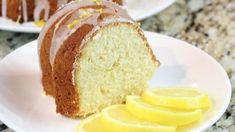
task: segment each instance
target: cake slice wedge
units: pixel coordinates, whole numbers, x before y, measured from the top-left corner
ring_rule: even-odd
[[[54,96],[57,108],[57,112],[69,117],[86,116],[90,114],[95,113],[110,105],[124,103],[127,95],[140,95],[148,87],[148,82],[156,69],[160,64],[154,55],[143,33],[138,24],[131,19],[123,9],[116,4],[107,1],[99,2],[81,1],[83,2],[74,2],[69,4],[58,11],[48,22],[45,26],[39,37],[39,54],[42,73],[42,83],[47,94]]]

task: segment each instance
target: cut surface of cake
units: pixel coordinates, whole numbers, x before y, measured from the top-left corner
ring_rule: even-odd
[[[154,55],[142,31],[137,23],[133,21],[123,9],[116,4],[105,1],[97,3],[84,0],[80,2],[73,2],[65,6],[59,10],[51,17],[44,27],[39,37],[38,42],[39,55],[42,72],[42,83],[46,94],[54,96],[57,108],[57,112],[69,117],[85,116],[97,112],[110,105],[124,103],[125,99],[127,95],[140,95],[147,87],[148,83],[157,67],[159,66],[159,62]]]
[[[72,1],[73,0],[0,0],[0,17],[7,18],[17,22],[26,22],[31,21],[48,20],[50,16],[54,14],[58,8],[59,8],[65,4],[66,4]],[[109,0],[122,5],[123,1],[121,0]],[[91,1],[95,1],[97,2],[101,0],[89,0]]]

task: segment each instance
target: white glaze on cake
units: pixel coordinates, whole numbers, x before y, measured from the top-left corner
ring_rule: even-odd
[[[2,17],[5,18],[6,18],[7,14],[7,0],[2,0],[2,8],[1,6],[2,12]]]
[[[47,32],[57,20],[59,18],[60,18],[69,12],[77,9],[78,7],[79,9],[78,4],[77,2],[70,2],[70,4],[69,2],[70,6],[61,7],[57,12],[57,13],[50,18],[47,22],[47,23],[43,28],[38,39],[38,50],[40,51],[42,43],[43,40]],[[86,4],[89,5],[89,3]]]
[[[40,20],[40,15],[43,10],[44,12],[44,20],[47,20],[49,17],[50,5],[48,0],[36,0],[35,3],[34,18],[35,22],[36,21]]]
[[[120,7],[115,4],[109,2],[105,2],[101,4],[107,7],[113,7],[111,8],[104,8],[102,11],[102,13],[112,13],[116,12],[116,20],[110,21],[109,19],[105,20],[108,22],[104,22],[104,21],[100,23],[97,20],[101,13],[100,13],[95,10],[91,8],[90,9],[93,15],[91,17],[84,19],[80,19],[78,24],[71,30],[66,27],[68,26],[64,26],[59,28],[58,27],[54,30],[54,34],[56,34],[57,35],[53,35],[52,43],[50,51],[50,60],[51,66],[54,62],[54,61],[56,54],[60,47],[67,38],[71,35],[79,28],[83,25],[86,24],[93,25],[95,30],[99,28],[115,21],[118,21],[121,17],[123,21],[119,21],[122,22],[133,22],[131,18],[128,16],[126,14]],[[96,3],[85,1],[84,2],[80,2],[79,5],[78,9],[82,7],[88,6],[97,5]],[[65,25],[67,25],[73,22],[73,20],[77,20],[79,16],[80,13],[74,13],[74,14],[70,19]],[[93,30],[85,36],[84,40],[87,40],[95,31]],[[126,18],[126,20],[123,20],[123,18]],[[83,44],[84,43],[80,44],[83,45]]]
[[[28,19],[27,6],[27,1],[25,0],[21,0],[22,4],[23,18],[25,23],[26,21],[27,23]]]
[[[57,3],[57,7],[59,7],[69,2],[67,1],[69,0],[58,0]]]
[[[65,40],[77,30],[81,25],[88,24],[92,24],[94,27],[92,31],[87,34],[82,42],[81,47],[87,41],[90,36],[94,33],[102,26],[104,26],[115,21],[124,22],[128,22],[133,23],[133,20],[127,15],[126,11],[125,11],[118,6],[118,5],[111,2],[102,2],[102,5],[106,7],[110,7],[103,10],[102,13],[106,12],[108,13],[112,13],[116,14],[116,19],[104,19],[106,20],[101,22],[103,23],[98,23],[97,20],[100,15],[101,14],[97,12],[90,17],[83,20],[79,20],[79,22],[72,30],[68,29],[67,25],[69,24],[78,17],[79,17],[79,14],[75,13],[74,14],[67,22],[64,26],[59,26],[62,21],[71,13],[76,10],[84,7],[93,6],[97,6],[97,3],[89,1],[90,0],[84,0],[80,2],[74,1],[67,3],[71,5],[67,6],[61,6],[57,13],[51,17],[47,23],[43,28],[38,39],[38,47],[39,53],[40,53],[42,42],[47,32],[58,19],[58,18],[62,18],[61,19],[57,24],[54,30],[51,47],[50,50],[49,61],[50,59],[50,64],[53,64],[57,52]],[[123,19],[126,18],[125,20]]]

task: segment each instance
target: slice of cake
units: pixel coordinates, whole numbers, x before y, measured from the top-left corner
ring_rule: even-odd
[[[113,104],[124,103],[125,99],[127,95],[140,95],[147,86],[147,82],[152,76],[155,70],[160,64],[153,54],[143,33],[138,24],[131,19],[123,9],[116,4],[107,1],[99,2],[81,1],[83,2],[74,2],[67,5],[62,8],[54,15],[48,21],[41,32],[38,40],[40,61],[42,72],[42,82],[46,94],[51,95],[55,98],[57,108],[57,112],[69,117],[84,116],[97,112],[105,107]]]

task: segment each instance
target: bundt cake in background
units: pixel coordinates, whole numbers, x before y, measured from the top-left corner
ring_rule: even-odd
[[[46,94],[54,97],[57,108],[57,112],[69,117],[84,116],[97,112],[109,105],[120,103],[124,102],[127,95],[140,95],[147,86],[148,81],[152,76],[155,70],[159,66],[159,62],[154,56],[143,33],[138,24],[131,19],[123,9],[116,4],[107,1],[99,2],[92,2],[88,0],[72,2],[61,8],[49,19],[39,35],[38,43],[39,55],[42,73],[42,83]]]
[[[0,0],[0,15],[1,17],[10,19],[17,22],[40,21],[38,20],[48,20],[49,17],[53,14],[54,14],[57,9],[64,4],[68,3],[69,2],[73,0]],[[109,0],[120,4],[122,4],[122,0]],[[90,1],[94,1],[96,0],[92,0]]]

